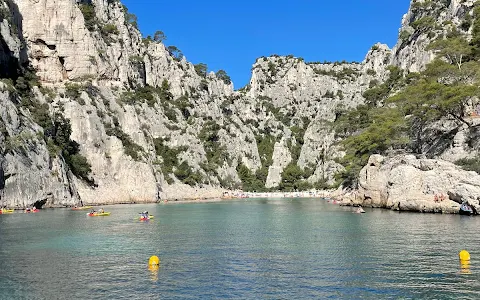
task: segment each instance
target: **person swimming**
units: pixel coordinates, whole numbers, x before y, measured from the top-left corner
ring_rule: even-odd
[[[360,206],[356,209],[355,213],[365,213],[365,212],[361,206]]]

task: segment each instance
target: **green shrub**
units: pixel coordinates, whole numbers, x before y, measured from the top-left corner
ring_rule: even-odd
[[[161,86],[158,91],[158,95],[161,102],[168,102],[172,100],[173,98],[173,96],[171,92],[170,91],[170,85],[167,79],[164,79],[162,82]]]
[[[176,61],[180,61],[183,57],[183,55],[182,51],[175,46],[171,45],[167,47],[167,50],[170,54]]]
[[[282,178],[279,187],[279,189],[283,191],[291,192],[300,190],[300,187],[302,187],[306,184],[300,182],[304,181],[303,180],[303,172],[301,168],[294,163],[291,163],[283,170],[281,178]]]
[[[300,155],[301,149],[304,143],[304,137],[307,127],[308,129],[309,122],[307,119],[302,126],[292,126],[290,129],[292,132],[293,137],[295,137],[296,144],[290,143],[290,149],[292,157],[292,162],[296,163]]]
[[[91,170],[91,166],[88,162],[86,158],[80,154],[73,154],[75,155],[68,156],[66,159],[67,164],[69,165],[71,170],[74,175],[87,181],[91,181],[90,180],[88,176],[90,174]]]
[[[77,100],[81,96],[82,86],[78,84],[72,83],[66,83],[65,86],[65,96],[73,100]]]
[[[167,139],[159,138],[154,138],[154,145],[157,156],[161,156],[163,160],[162,167],[162,171],[165,177],[173,172],[173,168],[177,166],[178,159],[178,155],[182,152],[187,151],[188,147],[184,146],[172,148],[167,145]]]
[[[79,4],[79,8],[83,14],[85,26],[89,31],[93,31],[96,29],[97,23],[95,11],[93,4],[85,4],[81,3],[83,4]]]
[[[206,79],[202,79],[199,86],[200,90],[207,91],[208,91],[208,81]]]
[[[154,34],[153,40],[156,42],[162,42],[167,39],[167,38],[163,31],[157,30]]]
[[[199,63],[194,65],[195,72],[200,76],[204,78],[207,76],[207,65],[203,63]]]
[[[338,80],[346,80],[353,81],[360,75],[358,71],[355,70],[350,68],[344,67],[343,69],[339,71],[329,70],[318,69],[314,68],[313,70],[315,74],[329,76],[336,78]]]
[[[106,134],[110,136],[114,136],[121,140],[121,141],[123,145],[125,154],[129,156],[136,161],[140,161],[142,157],[141,155],[143,152],[143,148],[132,140],[129,135],[127,135],[117,124],[115,128],[114,126],[112,128],[110,124],[105,124],[105,128]]]
[[[469,158],[466,158],[455,161],[455,164],[461,167],[465,170],[470,171],[474,171],[480,174],[480,156],[476,156],[478,157],[467,159]]]
[[[399,39],[403,42],[405,42],[410,39],[411,33],[407,30],[402,30],[399,35]]]
[[[324,98],[328,98],[332,99],[336,97],[335,96],[334,92],[330,91],[326,91],[324,95],[323,96]]]
[[[12,15],[9,9],[3,5],[4,3],[2,2],[0,6],[0,21],[4,21],[2,20],[6,19],[10,21],[12,17]]]
[[[218,165],[222,165],[227,158],[228,158],[228,154],[225,147],[220,145],[219,136],[219,131],[221,128],[218,124],[211,120],[208,120],[203,126],[198,136],[203,143],[206,154],[207,159],[210,164]]]
[[[370,89],[365,91],[362,96],[365,98],[365,103],[371,107],[375,107],[389,95],[393,89],[400,85],[403,78],[403,71],[397,67],[389,66],[388,69],[390,72],[389,77],[383,84],[377,85],[379,81],[375,79],[370,82]]]
[[[231,79],[224,70],[220,70],[215,73],[217,78],[221,80],[226,84],[230,84],[231,83]]]
[[[164,113],[168,120],[169,119],[171,121],[176,122],[174,123],[178,122],[177,116],[177,112],[172,108],[168,106],[164,108]],[[173,130],[177,130],[179,127],[177,126],[173,129],[169,127],[169,129]]]
[[[104,25],[103,25],[100,30],[100,32],[103,38],[107,45],[109,45],[115,41],[112,37],[112,35],[118,35],[119,33],[119,31],[116,25],[109,23]]]
[[[193,108],[189,101],[188,96],[184,95],[175,100],[173,103],[181,112],[184,118],[187,119],[190,117],[190,113],[189,109]]]
[[[427,17],[423,17],[417,20],[412,23],[411,24],[412,27],[417,30],[428,30],[433,28],[435,24],[435,18],[431,16],[425,16]]]
[[[336,96],[341,100],[345,99],[344,98],[344,95],[342,90],[337,90],[337,94]]]
[[[91,167],[86,158],[79,153],[80,145],[76,142],[70,139],[71,133],[72,133],[70,121],[59,114],[54,115],[52,119],[48,113],[48,105],[44,104],[37,105],[32,116],[37,124],[38,124],[44,128],[44,138],[47,144],[47,148],[51,156],[62,155],[73,174],[91,184],[95,183],[88,177],[91,171]]]
[[[117,26],[111,23],[110,23],[103,25],[101,29],[102,34],[107,35],[112,34],[117,35],[119,34],[119,30],[118,30]]]
[[[142,64],[144,62],[144,58],[138,55],[133,55],[129,57],[129,62],[133,64]]]
[[[273,62],[269,61],[268,64],[268,71],[272,77],[276,76],[277,72],[277,70],[276,66]]]
[[[148,85],[144,87],[139,87],[137,88],[133,91],[127,91],[123,92],[120,98],[121,102],[126,104],[133,105],[137,103],[146,102],[148,106],[153,107],[156,102],[156,100],[155,96],[156,92],[155,89]]]
[[[197,172],[193,172],[191,168],[187,163],[186,161],[183,161],[174,172],[174,175],[183,183],[191,186],[195,186],[197,184],[202,182],[203,178],[203,176]]]
[[[369,83],[369,89],[370,89],[378,85],[379,83],[380,82],[376,79],[372,79]]]
[[[138,29],[138,19],[136,15],[129,12],[126,6],[124,5],[123,5],[125,24],[126,26],[130,25],[137,29]]]
[[[44,95],[46,99],[49,103],[53,102],[54,98],[56,97],[56,93],[54,89],[46,87],[40,86],[39,88],[40,92]]]
[[[261,179],[257,177],[257,174],[260,175],[259,173],[255,174],[251,171],[242,163],[240,163],[237,167],[237,172],[240,179],[242,183],[242,189],[245,191],[257,192],[261,192],[266,190],[264,184]]]
[[[273,158],[272,160],[274,150],[275,142],[276,142],[275,137],[274,137],[270,135],[260,136],[262,135],[258,135],[254,138],[256,138],[258,152],[263,166],[267,167],[267,168],[273,164]]]

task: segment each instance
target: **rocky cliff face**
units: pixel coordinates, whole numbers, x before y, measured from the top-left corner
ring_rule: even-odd
[[[414,22],[435,12],[440,17],[434,22],[461,22],[464,15],[471,13],[472,1],[453,1],[447,6],[430,4],[436,8],[416,8],[422,1],[415,1],[403,21],[402,31],[412,32],[407,39],[403,36],[393,50],[382,44],[374,45],[361,63],[305,63],[302,58],[276,56],[259,58],[254,64],[250,84],[238,91],[233,91],[233,85],[222,78],[196,70],[194,65],[168,51],[162,43],[142,38],[125,7],[117,0],[0,0],[4,16],[0,28],[2,38],[0,60],[14,66],[15,72],[5,69],[1,75],[6,79],[1,97],[3,110],[2,160],[1,205],[21,207],[43,200],[50,206],[96,203],[150,202],[166,198],[194,198],[220,196],[224,188],[238,188],[242,181],[258,180],[260,187],[275,188],[282,185],[282,174],[292,165],[300,167],[296,174],[312,184],[319,182],[333,183],[333,176],[344,167],[334,161],[342,156],[329,123],[335,120],[337,110],[353,108],[365,101],[361,94],[374,84],[383,82],[388,76],[388,65],[395,64],[412,71],[420,69],[432,58],[432,53],[424,50],[430,38],[429,33]],[[44,127],[38,126],[39,118],[30,106],[22,105],[24,97],[47,109],[51,119],[45,124],[55,123],[55,116],[62,116],[69,120],[71,140],[79,144],[79,152],[92,167],[87,176],[79,176],[75,162],[52,150],[52,134]],[[28,65],[38,77],[36,84],[28,80]],[[27,81],[33,94],[20,93],[23,81]],[[16,102],[11,100],[13,93],[18,97]],[[13,141],[16,148],[7,147]],[[56,145],[62,142],[55,136]]]
[[[6,89],[6,85],[2,84],[3,90],[0,94],[0,107],[1,111],[0,124],[2,130],[1,143],[0,168],[1,206],[6,205],[13,208],[20,208],[34,204],[39,205],[73,205],[80,201],[72,180],[73,176],[60,157],[51,158],[44,140],[39,137],[42,128],[32,122],[27,113],[16,107],[14,96]]]
[[[359,192],[345,199],[347,204],[386,208],[403,211],[439,212],[446,213],[458,213],[461,203],[467,202],[479,212],[480,176],[475,172],[463,170],[452,163],[440,160],[426,159],[418,159],[412,155],[400,155],[388,158],[378,155],[372,155],[368,161],[368,165],[363,168],[360,173]]]
[[[476,0],[456,0],[440,1],[418,0],[412,1],[408,12],[402,17],[402,25],[399,31],[399,39],[392,51],[391,63],[411,72],[418,72],[424,69],[425,65],[432,61],[435,57],[435,52],[426,50],[427,46],[436,38],[440,36],[444,36],[451,28],[456,28],[468,37],[471,37],[471,22],[473,18],[473,8]]]

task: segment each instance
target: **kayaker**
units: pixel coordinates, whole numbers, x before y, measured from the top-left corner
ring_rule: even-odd
[[[99,211],[99,213],[104,213],[104,211],[102,207]]]

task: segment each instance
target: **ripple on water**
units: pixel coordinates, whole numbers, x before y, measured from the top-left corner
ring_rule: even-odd
[[[167,299],[229,298],[242,299],[346,299],[350,298],[379,299],[479,299],[480,283],[477,273],[478,268],[473,260],[469,275],[461,274],[457,256],[460,249],[469,249],[473,259],[480,255],[477,251],[479,219],[445,215],[408,214],[368,209],[366,215],[351,214],[352,209],[329,204],[323,200],[303,199],[253,200],[189,204],[120,206],[107,207],[113,214],[105,218],[87,218],[84,213],[65,210],[46,210],[36,214],[19,214],[0,216],[0,296],[12,299],[135,299],[144,297]],[[157,270],[148,270],[146,263],[151,255],[161,256],[161,267]],[[147,210],[156,216],[151,222],[137,222],[137,212]]]

